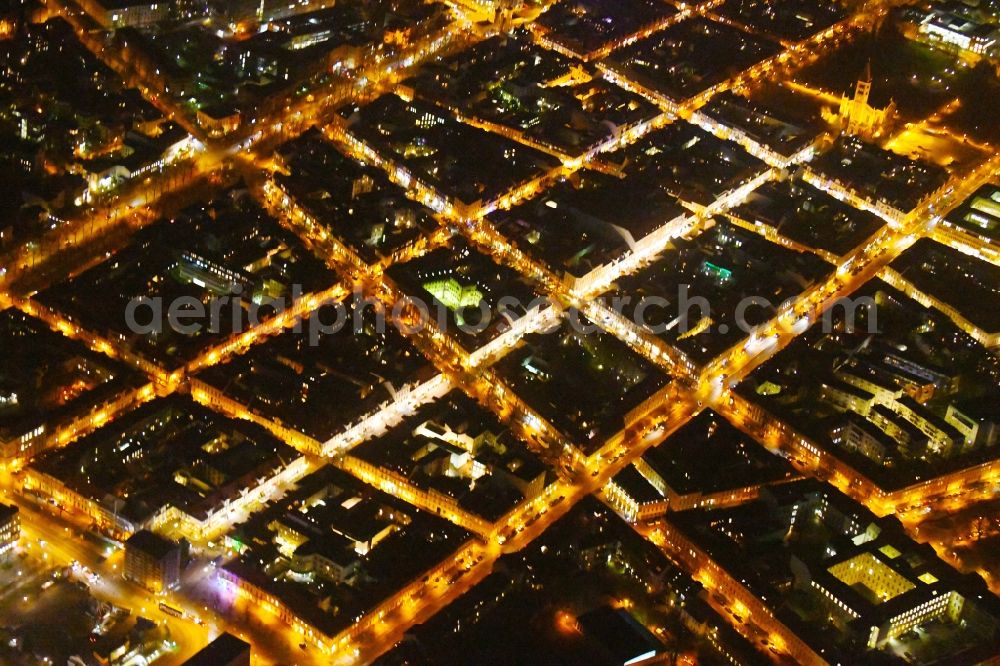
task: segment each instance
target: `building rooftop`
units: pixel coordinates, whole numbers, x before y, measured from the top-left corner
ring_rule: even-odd
[[[699,493],[706,494],[753,485],[762,485],[790,478],[797,474],[786,460],[767,451],[751,438],[734,427],[716,412],[707,409],[659,445],[651,448],[640,459],[677,494]]]
[[[632,466],[627,466],[623,470],[613,477],[611,482],[619,486],[627,496],[641,505],[647,503],[661,501],[664,499],[647,480]]]
[[[628,664],[653,656],[665,648],[663,644],[645,627],[634,618],[626,609],[603,606],[580,616],[577,620],[585,635],[597,641],[608,653],[614,663]]]
[[[156,560],[160,560],[166,557],[176,550],[178,546],[176,543],[149,530],[139,530],[125,541],[126,551],[138,551]]]
[[[20,509],[16,505],[0,504],[0,523],[6,523],[18,515]]]
[[[194,655],[184,662],[184,666],[217,666],[230,663],[245,656],[249,658],[251,648],[250,644],[227,632],[223,633]]]

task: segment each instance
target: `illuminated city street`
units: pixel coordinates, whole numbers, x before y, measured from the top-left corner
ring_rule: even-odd
[[[434,0],[150,3],[145,0],[14,0],[0,3],[1,162],[11,178],[0,249],[0,663],[116,664],[763,663],[993,663],[1000,651],[1000,361],[1000,130],[1000,3],[774,0]],[[65,636],[44,637],[65,613]]]

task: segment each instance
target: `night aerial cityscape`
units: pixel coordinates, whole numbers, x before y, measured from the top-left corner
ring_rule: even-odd
[[[326,665],[1000,665],[1000,0],[0,0],[0,610],[0,666]]]

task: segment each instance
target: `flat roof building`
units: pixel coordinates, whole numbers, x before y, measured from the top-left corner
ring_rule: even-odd
[[[123,575],[125,579],[135,582],[152,591],[158,593],[174,588],[179,584],[180,574],[181,548],[178,544],[147,530],[141,530],[130,537],[125,543],[125,563]]]
[[[184,666],[249,666],[251,657],[251,645],[228,632],[224,632],[200,651],[184,662]]]

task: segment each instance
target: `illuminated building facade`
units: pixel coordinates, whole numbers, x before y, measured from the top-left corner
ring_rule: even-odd
[[[253,281],[249,276],[230,269],[193,252],[186,251],[181,254],[176,266],[179,276],[211,291],[216,295],[223,295],[230,294],[238,287],[248,294],[253,291]]]
[[[925,42],[965,54],[973,54],[977,56],[997,56],[1000,43],[1000,30],[994,25],[983,23],[945,8],[935,7],[926,12],[919,24],[918,32]]]
[[[124,578],[134,582],[156,593],[161,593],[176,587],[180,583],[181,549],[179,545],[152,532],[145,530],[141,530],[130,537],[125,543]]]
[[[483,297],[482,293],[476,285],[462,285],[453,277],[446,278],[425,283],[424,288],[451,310],[458,310],[466,308],[474,308],[478,307]]]
[[[964,217],[964,221],[988,234],[1000,229],[1000,186],[991,186],[984,189],[982,195],[974,197],[969,205],[969,209]]]
[[[670,501],[659,494],[634,467],[629,466],[611,480],[605,488],[605,493],[610,504],[630,521],[648,520],[664,514]]]
[[[170,12],[170,2],[150,2],[146,0],[103,0],[102,4],[105,11],[105,24],[115,28],[147,26],[168,19]]]
[[[11,555],[16,544],[20,537],[20,520],[18,507],[4,504],[0,504],[0,560],[9,558]]]
[[[872,423],[854,414],[848,414],[847,418],[831,430],[831,438],[833,443],[860,454],[871,460],[880,464],[890,459],[886,456],[897,449],[897,442]]]
[[[869,101],[872,84],[870,67],[866,69],[864,78],[857,81],[853,97],[843,96],[840,103],[839,117],[847,134],[871,141],[883,136],[894,122],[896,110],[894,102],[890,101],[889,105],[881,109],[874,108]]]
[[[980,399],[967,401],[958,405],[954,404],[949,405],[945,420],[954,427],[963,435],[968,446],[979,448],[991,447],[1000,442],[1000,424],[995,412],[996,406],[987,399]]]
[[[911,563],[916,559],[912,553],[907,557],[890,543],[877,539],[847,554],[831,565],[827,562],[817,566],[804,565],[801,561],[792,561],[800,583],[808,585],[826,605],[830,618],[841,629],[855,634],[870,649],[880,648],[885,642],[934,619],[955,624],[961,620],[966,598],[949,583],[943,582],[929,570],[921,571],[922,566],[912,567]],[[808,580],[804,580],[803,569],[809,569]],[[934,573],[945,575],[938,566]]]

